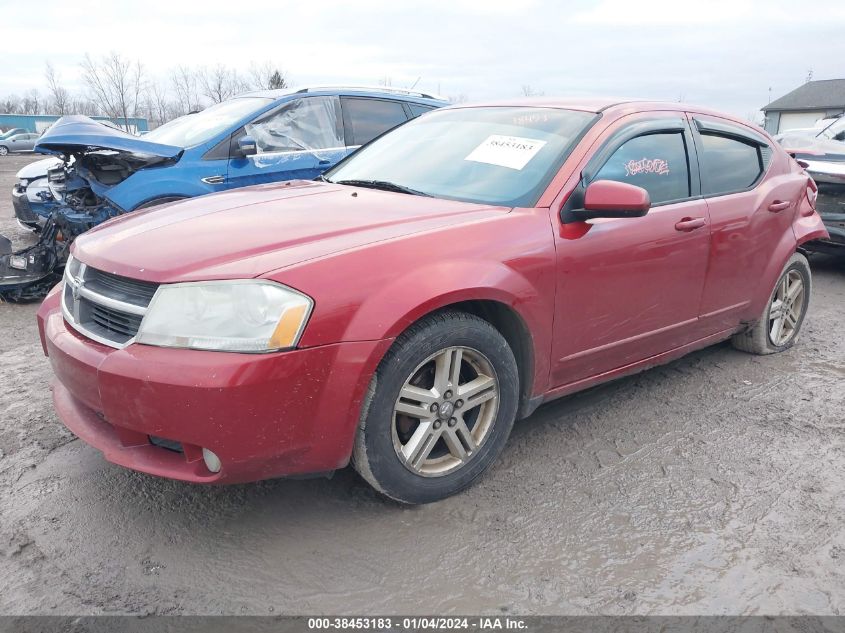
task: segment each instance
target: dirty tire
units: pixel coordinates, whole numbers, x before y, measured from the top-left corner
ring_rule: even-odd
[[[788,261],[772,292],[761,317],[754,325],[744,332],[734,335],[731,342],[735,348],[750,353],[762,355],[772,354],[786,350],[793,346],[800,336],[800,330],[807,313],[812,287],[812,276],[807,258],[802,254],[796,252]],[[803,297],[801,303],[801,312],[794,329],[794,334],[786,341],[777,346],[770,337],[770,314],[780,286],[785,278],[792,273],[799,275],[803,283]]]
[[[410,504],[421,504],[436,501],[457,493],[472,485],[498,457],[508,438],[516,416],[519,388],[518,370],[513,352],[504,338],[491,324],[476,316],[456,311],[447,311],[425,317],[399,336],[380,364],[371,383],[362,409],[361,420],[354,444],[352,462],[359,474],[379,492],[399,502]],[[493,371],[498,389],[498,405],[489,416],[484,438],[470,456],[443,474],[428,476],[420,474],[399,457],[396,441],[398,424],[395,413],[399,393],[429,359],[451,348],[464,348],[466,354],[478,353]],[[473,407],[478,407],[475,421],[468,421],[473,433],[477,431],[484,405],[471,405],[469,398],[464,405],[468,418]],[[451,451],[446,442],[444,425],[440,449]],[[466,370],[467,365],[460,361],[456,365]],[[453,459],[448,453],[443,459]],[[431,371],[437,372],[436,364]]]
[[[7,147],[5,146],[0,145],[0,156],[6,156],[9,152]]]

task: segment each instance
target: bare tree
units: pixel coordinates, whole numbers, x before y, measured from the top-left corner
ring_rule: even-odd
[[[93,98],[108,116],[121,119],[125,128],[129,130],[129,117],[135,113],[139,105],[139,100],[143,84],[143,71],[140,61],[133,62],[117,53],[113,52],[97,61],[86,54],[81,66],[83,71],[83,80],[91,92]]]
[[[8,114],[16,114],[20,112],[21,104],[21,99],[17,95],[11,94],[4,98],[0,104],[0,112]]]
[[[212,68],[204,68],[199,73],[199,81],[202,88],[203,95],[210,99],[214,103],[219,103],[243,91],[242,90],[243,83],[238,75],[237,71],[222,64],[219,64]]]
[[[150,81],[147,85],[144,101],[146,118],[149,120],[153,127],[158,127],[169,120],[178,116],[176,105],[171,102],[166,91],[158,81]]]
[[[48,61],[45,68],[45,76],[52,101],[48,107],[58,114],[62,115],[69,113],[70,97],[68,90],[61,85],[60,77],[50,62]]]
[[[100,115],[103,113],[97,103],[90,99],[83,98],[79,98],[71,101],[69,108],[70,112],[76,114],[80,114],[88,116],[95,116]]]
[[[277,68],[272,62],[266,61],[260,63],[251,62],[248,73],[249,76],[248,87],[254,90],[281,89],[289,88],[290,86],[285,73]]]
[[[20,108],[21,114],[31,114],[35,115],[40,114],[42,105],[40,98],[40,95],[37,89],[34,88],[27,92],[21,102]]]
[[[176,94],[178,111],[180,115],[186,114],[201,109],[198,88],[198,73],[189,67],[180,65],[173,70],[171,74],[171,81]]]
[[[522,87],[523,96],[529,97],[536,96],[544,96],[544,91],[535,91],[529,84],[523,84]]]

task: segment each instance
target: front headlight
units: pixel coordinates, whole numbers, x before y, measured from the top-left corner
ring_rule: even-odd
[[[152,299],[135,339],[137,343],[159,346],[235,352],[265,352],[296,347],[313,306],[311,298],[275,282],[259,280],[234,280],[168,284],[161,285]]]

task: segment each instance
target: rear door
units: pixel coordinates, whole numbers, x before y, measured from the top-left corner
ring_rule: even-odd
[[[227,186],[232,187],[295,179],[313,179],[346,155],[339,101],[337,96],[308,96],[289,101],[244,126],[243,130],[232,137],[233,148],[237,147],[237,139],[245,134],[252,136],[256,143],[257,154],[247,157],[233,157],[229,159]]]
[[[624,182],[647,189],[653,205],[646,216],[639,218],[593,220],[580,225],[566,225],[557,237],[557,285],[552,364],[552,386],[560,386],[584,380],[690,343],[700,337],[697,319],[707,267],[710,238],[706,203],[699,196],[698,170],[689,125],[682,113],[653,113],[625,118],[625,123],[606,133],[602,144],[582,170],[582,183],[566,204],[576,204],[588,183],[603,179]]]
[[[389,130],[405,122],[413,116],[403,103],[395,100],[360,97],[341,97],[346,145],[351,149],[356,149]]]
[[[690,118],[700,165],[702,194],[707,201],[711,222],[711,244],[710,264],[703,293],[701,309],[702,326],[712,333],[738,326],[742,310],[746,308],[778,242],[786,235],[791,235],[790,227],[796,211],[794,204],[805,189],[806,180],[787,175],[764,179],[772,158],[772,149],[767,138],[751,129],[722,118],[708,115],[690,114]]]

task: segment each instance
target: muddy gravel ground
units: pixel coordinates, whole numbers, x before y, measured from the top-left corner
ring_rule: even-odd
[[[721,344],[668,365],[545,406],[517,426],[501,460],[476,487],[452,499],[424,507],[404,508],[380,498],[349,469],[329,479],[274,481],[222,488],[202,487],[153,478],[112,465],[62,427],[50,405],[50,368],[40,349],[35,322],[36,304],[0,306],[0,614],[510,613],[515,614],[845,614],[845,263],[817,257],[811,311],[799,344],[784,354],[757,358]],[[12,222],[9,192],[16,170],[33,157],[0,157],[0,230],[23,242],[28,236]]]

